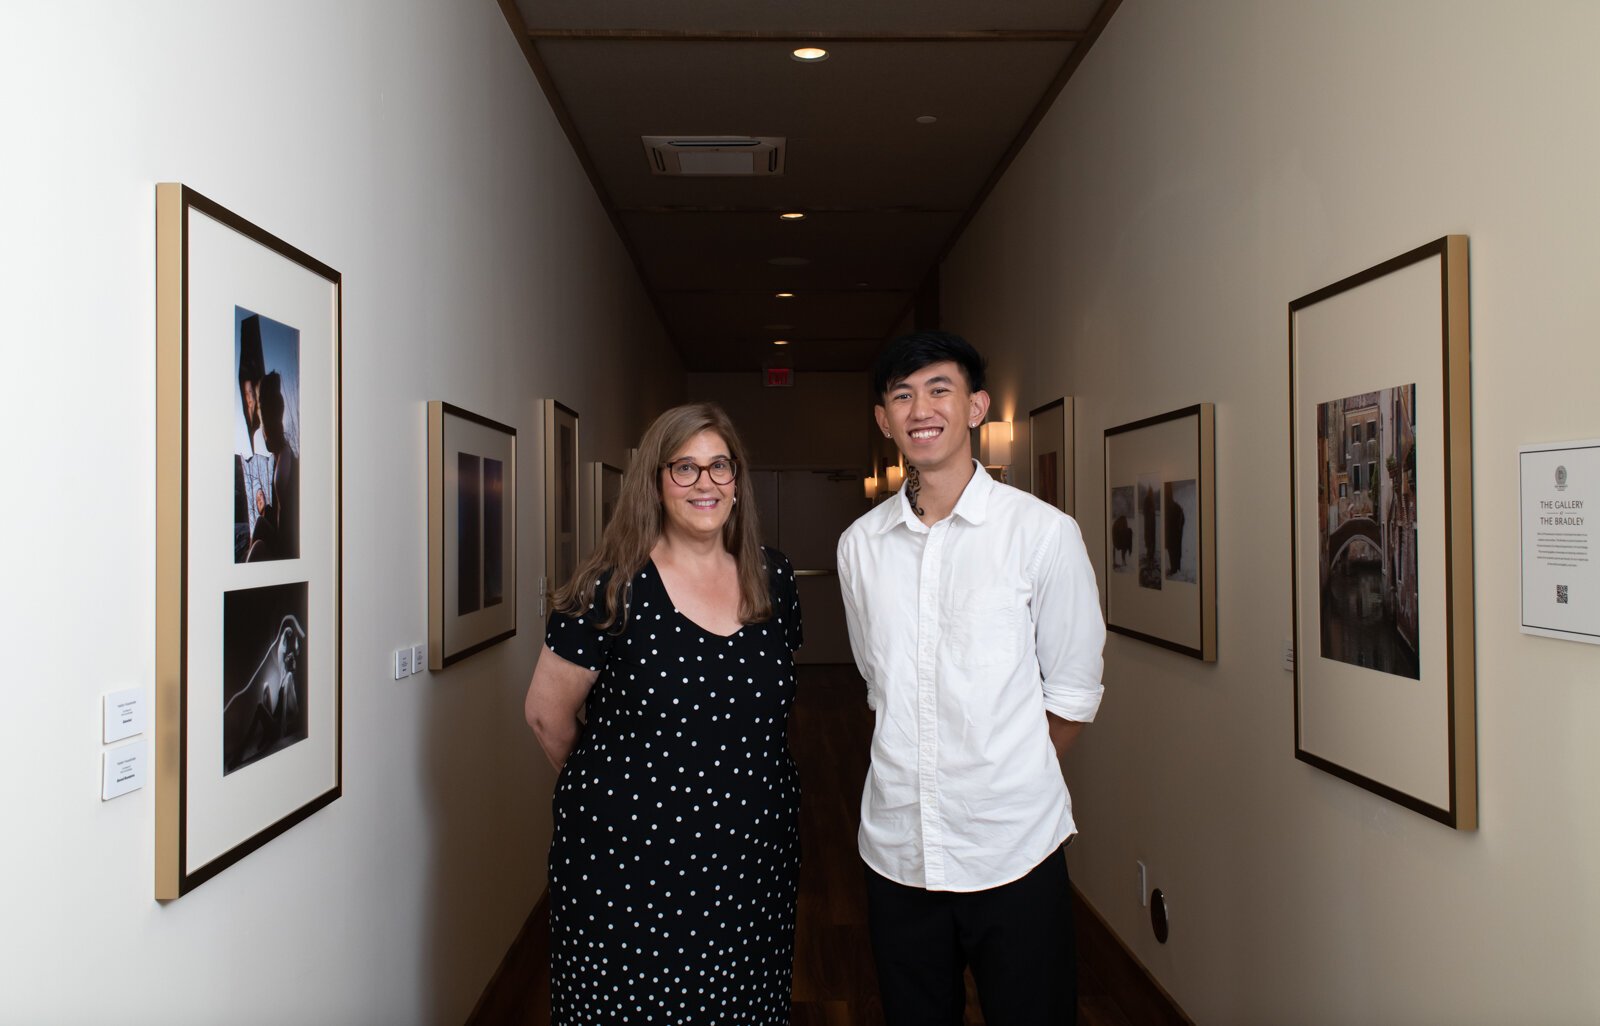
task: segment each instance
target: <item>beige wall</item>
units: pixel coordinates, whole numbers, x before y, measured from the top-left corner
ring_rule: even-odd
[[[283,4],[8,4],[0,18],[0,190],[9,198],[0,237],[0,307],[6,314],[0,424],[6,435],[0,535],[7,539],[3,615],[7,659],[0,747],[5,813],[0,859],[7,895],[0,918],[0,1022],[460,1023],[544,886],[551,774],[521,720],[521,697],[542,633],[535,595],[543,564],[538,398],[553,395],[582,413],[581,458],[618,464],[655,411],[681,398],[682,371],[605,216],[494,3],[296,1]],[[99,699],[106,690],[154,686],[154,184],[179,179],[344,273],[344,797],[179,900],[162,907],[153,898],[153,794],[150,788],[105,804],[98,801]],[[390,650],[426,637],[425,401],[439,398],[516,426],[521,446],[518,637],[444,671],[391,680]]]
[[[1574,1023],[1600,1020],[1600,804],[1593,795],[1600,775],[1600,649],[1520,635],[1516,450],[1519,443],[1600,436],[1594,238],[1600,223],[1600,87],[1591,50],[1600,33],[1600,5],[1573,2],[1369,2],[1129,0],[944,266],[944,322],[991,352],[997,416],[1016,416],[1063,393],[1077,396],[1078,503],[1089,548],[1102,563],[1102,430],[1202,400],[1217,403],[1219,661],[1211,667],[1120,636],[1108,642],[1105,706],[1067,765],[1083,832],[1070,863],[1079,886],[1168,990],[1201,1023]],[[1471,236],[1480,830],[1458,833],[1294,760],[1292,675],[1280,668],[1280,645],[1290,632],[1286,304],[1293,298],[1452,231]],[[1134,859],[1143,859],[1172,901],[1172,939],[1157,946],[1136,897]]]

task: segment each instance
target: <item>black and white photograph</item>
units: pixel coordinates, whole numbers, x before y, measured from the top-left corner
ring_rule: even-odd
[[[308,683],[307,586],[303,582],[226,592],[224,602],[222,771],[225,776],[307,738]]]
[[[1111,568],[1114,573],[1128,574],[1133,572],[1133,547],[1137,521],[1134,485],[1112,487],[1111,492],[1111,517],[1110,530],[1111,552]]]
[[[1167,581],[1193,584],[1197,581],[1198,545],[1197,487],[1194,479],[1163,482],[1163,533],[1165,553],[1165,576]]]
[[[1138,539],[1138,582],[1141,588],[1161,590],[1163,577],[1161,550],[1164,537],[1162,527],[1163,515],[1160,478],[1155,476],[1141,476],[1137,482]]]

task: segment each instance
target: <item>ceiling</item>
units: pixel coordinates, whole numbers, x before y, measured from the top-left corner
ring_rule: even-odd
[[[772,363],[813,371],[862,370],[909,313],[925,326],[937,320],[936,267],[1108,21],[1119,0],[680,0],[500,0],[502,8],[690,372],[755,370]],[[780,175],[668,177],[654,174],[642,136],[780,137],[785,141]],[[827,59],[804,64],[790,55],[800,45],[827,48]],[[805,213],[803,221],[781,221],[782,212]]]

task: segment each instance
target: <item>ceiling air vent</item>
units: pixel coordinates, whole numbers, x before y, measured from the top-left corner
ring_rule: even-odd
[[[674,176],[758,176],[783,174],[785,141],[782,137],[709,136],[642,136],[652,174]]]

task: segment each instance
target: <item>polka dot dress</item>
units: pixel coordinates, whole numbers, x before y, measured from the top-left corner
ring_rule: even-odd
[[[604,618],[604,584],[596,589],[596,602],[583,617],[551,616],[546,639],[552,652],[601,673],[587,699],[587,727],[560,775],[554,797],[554,834],[550,854],[553,1025],[605,1024],[788,1025],[799,857],[799,781],[787,747],[787,720],[795,689],[792,654],[803,638],[792,568],[781,552],[765,550],[774,604],[772,619],[725,637],[704,630],[676,610],[650,561],[632,580],[626,631],[616,636],[595,628]]]

